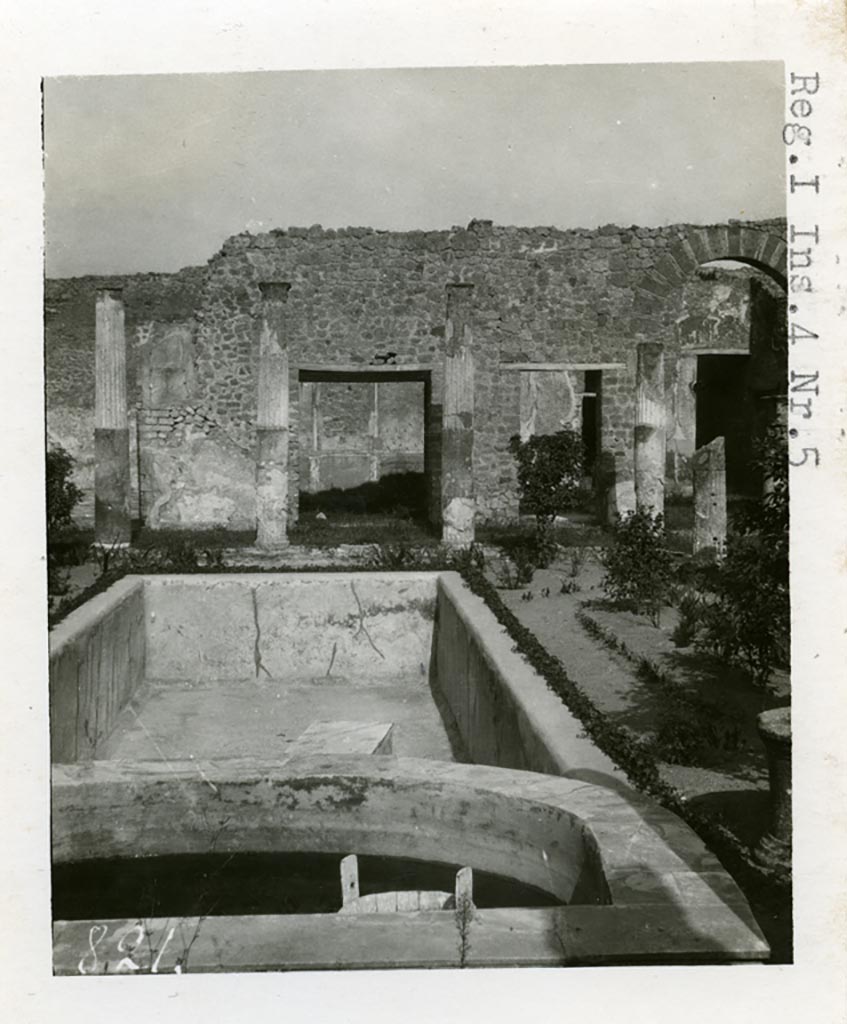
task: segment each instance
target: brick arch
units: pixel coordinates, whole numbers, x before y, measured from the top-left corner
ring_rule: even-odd
[[[691,273],[700,265],[715,260],[730,259],[756,267],[787,291],[786,262],[787,245],[784,238],[769,228],[752,225],[730,224],[720,226],[687,228],[685,236],[672,244],[652,269],[646,271],[638,283],[639,290],[649,295],[651,299],[664,298],[686,281]]]

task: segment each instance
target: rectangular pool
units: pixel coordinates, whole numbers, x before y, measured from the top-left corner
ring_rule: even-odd
[[[471,593],[457,573],[403,573],[221,574],[128,576],[72,614],[51,632],[50,657],[52,760],[56,763],[232,757],[285,758],[313,723],[390,723],[395,755],[464,761],[554,773],[585,767],[623,780],[610,761],[580,734],[580,725],[513,648],[513,643],[483,602]]]

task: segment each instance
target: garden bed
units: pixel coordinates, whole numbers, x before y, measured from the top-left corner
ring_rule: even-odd
[[[768,765],[757,727],[757,716],[763,711],[784,704],[788,698],[786,677],[779,679],[779,688],[764,690],[754,687],[745,673],[690,648],[678,649],[665,631],[630,612],[610,609],[587,601],[576,612],[576,618],[591,635],[629,660],[644,690],[655,702],[655,714],[649,728],[639,734],[654,749],[662,778],[694,806],[712,807],[743,848],[752,849],[770,824]]]
[[[601,596],[602,569],[592,550],[576,572],[567,553],[547,569],[537,571],[531,583],[515,590],[494,589],[492,572],[485,598],[515,639],[519,648],[580,720],[593,741],[626,772],[631,782],[686,819],[712,847],[745,891],[774,950],[774,962],[787,962],[791,956],[791,880],[765,871],[753,859],[752,850],[771,822],[766,756],[754,728],[757,708],[774,701],[743,679],[688,651],[690,673],[685,678],[674,660],[672,669],[659,655],[672,659],[676,650],[666,633],[631,613],[591,611],[603,627],[588,632],[581,621],[585,598]],[[702,740],[716,721],[726,727],[722,749],[720,729],[716,747]],[[709,692],[710,678],[724,695],[733,687],[731,711]],[[680,764],[665,758],[655,740],[661,731],[666,751],[696,763]],[[671,628],[674,618],[666,613],[666,628]]]

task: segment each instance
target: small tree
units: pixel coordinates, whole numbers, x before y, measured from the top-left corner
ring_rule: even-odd
[[[549,528],[556,516],[562,513],[572,505],[577,497],[584,469],[585,451],[581,437],[575,430],[565,429],[554,434],[532,436],[523,442],[517,434],[510,439],[509,447],[517,463],[518,485],[523,507],[535,517],[537,537],[540,547],[546,544]]]
[[[787,665],[790,657],[789,523],[787,438],[784,428],[773,425],[755,447],[754,466],[768,483],[767,493],[738,519],[728,539],[726,554],[717,568],[714,589],[716,600],[709,605],[704,628],[697,638],[699,646],[747,669],[758,684],[766,684],[775,665]]]
[[[46,499],[47,531],[48,537],[55,536],[57,531],[71,524],[71,517],[74,509],[83,496],[83,492],[70,480],[74,465],[74,459],[61,445],[55,444],[48,449],[46,456]]]
[[[603,552],[602,559],[606,574],[602,583],[607,597],[614,602],[631,608],[638,613],[648,615],[655,626],[660,625],[660,613],[669,596],[672,577],[671,554],[666,545],[663,518],[660,514],[654,515],[648,511],[641,509],[618,517],[612,529],[612,544]]]
[[[61,445],[53,445],[48,448],[46,455],[46,516],[48,579],[48,594],[61,594],[65,588],[65,576],[60,569],[60,560],[56,547],[59,531],[71,525],[73,511],[84,494],[70,478],[75,463],[72,457]]]

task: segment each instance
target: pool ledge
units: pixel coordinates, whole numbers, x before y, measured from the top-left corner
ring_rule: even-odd
[[[56,765],[53,771],[53,856],[56,863],[96,858],[230,851],[321,851],[377,853],[465,863],[543,887],[570,905],[561,908],[476,910],[470,925],[470,945],[465,944],[465,966],[723,962],[767,959],[770,951],[740,890],[701,841],[679,818],[638,796],[576,780],[507,769],[382,756],[308,756],[274,764],[248,761]],[[447,911],[348,918],[326,915],[209,918],[179,922],[182,930],[193,935],[191,971],[456,966],[456,914]],[[140,922],[58,922],[54,924],[54,971],[77,974],[93,927],[108,943]],[[168,923],[153,920],[142,923],[152,933]]]

